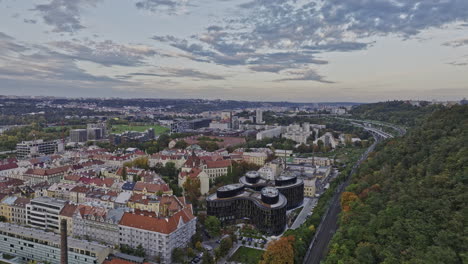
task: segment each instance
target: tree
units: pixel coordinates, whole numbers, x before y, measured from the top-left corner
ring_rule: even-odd
[[[174,248],[174,250],[172,252],[172,262],[175,263],[182,263],[184,261],[186,254],[185,250],[181,248]]]
[[[287,237],[282,237],[278,240],[272,242],[268,245],[267,249],[263,255],[263,259],[260,262],[260,264],[290,264],[294,263],[294,253],[293,244],[295,239],[294,236],[285,236]]]
[[[192,204],[196,204],[201,195],[200,188],[200,180],[197,178],[193,179],[188,177],[183,185],[183,186],[185,193],[185,194],[187,198]]]
[[[132,167],[134,167],[147,170],[148,169],[149,169],[149,162],[147,157],[140,157],[136,159],[132,162]]]
[[[187,142],[183,140],[178,140],[180,141],[177,141],[174,147],[175,148],[180,149],[184,149],[188,147],[188,143]]]
[[[126,166],[123,166],[122,171],[122,178],[125,182],[127,180],[128,176],[127,175],[127,171]]]
[[[205,227],[211,237],[215,237],[220,235],[221,227],[221,223],[219,219],[215,216],[207,216],[206,220],[205,221]],[[231,242],[232,244],[232,241]]]
[[[201,241],[197,241],[195,245],[195,248],[200,251],[201,249],[202,251],[203,246],[202,248],[202,244]]]
[[[202,264],[213,264],[215,263],[212,255],[207,251],[205,251],[203,256],[202,259]]]
[[[221,256],[222,257],[226,255],[232,247],[233,246],[233,242],[231,238],[229,237],[225,237],[227,238],[222,239],[219,247]]]
[[[344,212],[348,212],[350,209],[350,204],[355,201],[359,200],[359,198],[355,193],[351,192],[343,192],[341,196],[341,206]]]
[[[144,257],[145,257],[145,250],[141,244],[139,244],[135,250],[134,253],[135,256]]]

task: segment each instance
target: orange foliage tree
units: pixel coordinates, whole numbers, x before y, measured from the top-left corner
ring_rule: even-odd
[[[294,264],[294,251],[293,244],[295,239],[294,236],[287,236],[285,237],[281,237],[280,239],[270,243],[267,249],[263,255],[263,259],[260,262],[260,264]]]
[[[351,192],[343,192],[341,196],[341,205],[342,209],[344,212],[348,212],[350,209],[350,204],[355,201],[359,199],[359,198],[355,193]]]

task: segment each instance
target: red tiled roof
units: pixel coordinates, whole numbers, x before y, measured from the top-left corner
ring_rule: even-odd
[[[69,191],[71,192],[86,193],[90,191],[91,189],[89,187],[85,186],[76,186]]]
[[[60,215],[70,217],[72,217],[74,213],[78,206],[73,204],[66,204],[62,209],[60,213]]]
[[[156,193],[159,191],[166,192],[170,190],[169,186],[166,184],[159,184],[140,182],[138,182],[135,184],[134,191],[143,191],[146,187],[146,191],[150,193]]]
[[[137,263],[125,260],[118,258],[113,258],[110,260],[106,260],[102,263],[105,264],[135,264]],[[143,262],[145,263],[141,263],[144,264],[150,264],[147,262]]]
[[[216,161],[206,161],[206,164],[208,168],[223,168],[231,166],[231,160],[218,160]]]
[[[28,175],[32,175],[45,176],[58,174],[66,172],[70,167],[71,166],[64,166],[55,168],[47,169],[28,169],[24,174]]]
[[[185,208],[172,216],[168,218],[162,218],[152,217],[135,213],[130,213],[126,212],[121,219],[120,224],[121,225],[141,229],[160,233],[169,234],[173,232],[177,229],[180,219],[182,219],[183,223],[187,223],[195,217],[191,212],[190,208]]]
[[[13,169],[18,168],[18,165],[15,163],[6,163],[8,164],[4,164],[0,165],[0,171]]]
[[[195,178],[198,177],[198,176],[203,170],[199,168],[193,168],[188,172],[185,171],[180,173],[180,175],[182,178],[185,177]]]
[[[80,180],[81,176],[79,175],[68,175],[64,177],[64,180],[78,182]]]

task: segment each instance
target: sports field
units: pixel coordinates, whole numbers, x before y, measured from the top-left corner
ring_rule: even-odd
[[[159,135],[168,131],[169,131],[169,129],[165,127],[157,125],[134,125],[136,126],[130,125],[113,125],[111,131],[113,133],[121,133],[127,131],[132,131],[143,132],[150,128],[154,128],[156,136],[157,135]]]

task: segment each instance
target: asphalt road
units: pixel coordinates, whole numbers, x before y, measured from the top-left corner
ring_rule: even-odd
[[[313,209],[316,205],[318,201],[318,199],[314,197],[315,198],[305,198],[307,199],[305,203],[304,204],[303,208],[293,224],[290,228],[291,229],[295,229],[297,228],[304,223],[310,212],[312,212]]]
[[[341,210],[340,201],[340,196],[350,181],[351,177],[362,162],[367,158],[369,153],[372,152],[376,145],[379,141],[378,137],[375,137],[375,141],[366,151],[363,155],[354,166],[349,176],[346,181],[339,186],[332,199],[329,207],[318,228],[315,236],[304,259],[304,263],[309,264],[319,264],[322,259],[325,255],[328,249],[328,245],[332,238],[338,227],[338,217]]]

